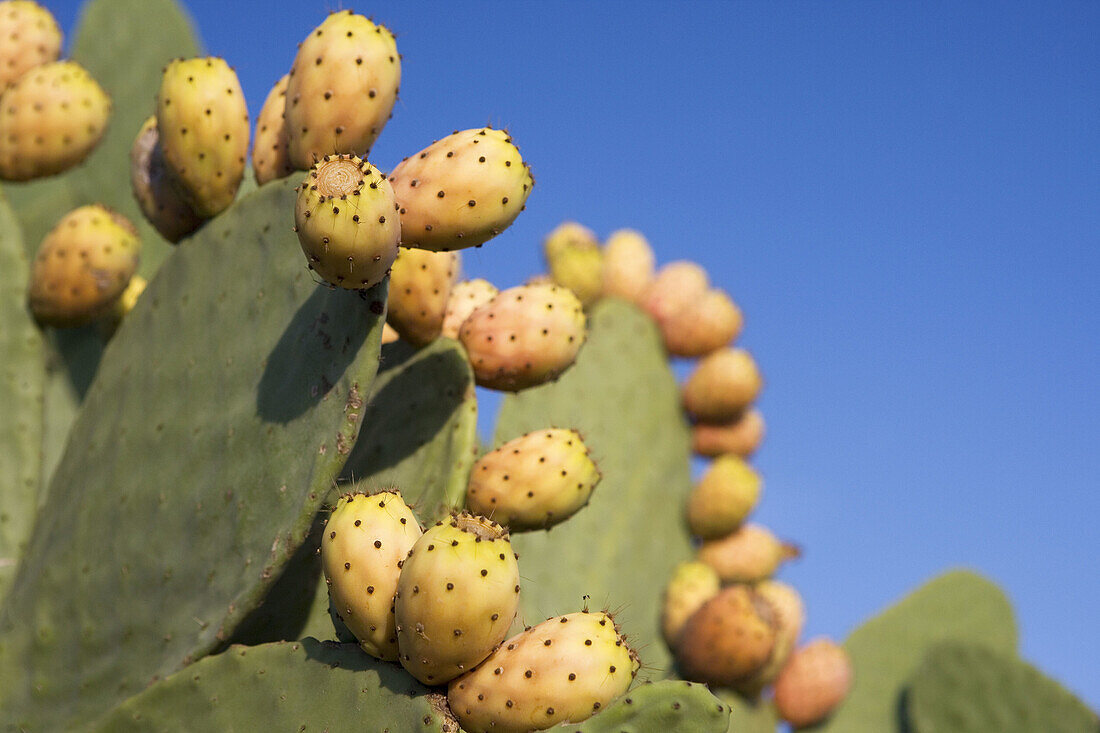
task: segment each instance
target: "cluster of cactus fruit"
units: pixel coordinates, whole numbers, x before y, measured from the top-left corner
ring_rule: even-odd
[[[535,183],[509,133],[487,127],[453,132],[383,172],[368,155],[395,107],[402,60],[391,31],[349,10],[331,14],[301,42],[293,67],[271,88],[249,149],[249,115],[236,73],[223,59],[201,57],[173,0],[91,0],[70,61],[59,61],[61,33],[49,12],[29,0],[2,0],[0,15],[0,344],[6,357],[0,387],[0,526],[0,727],[13,730],[330,729],[530,731],[568,724],[568,731],[753,731],[823,723],[830,730],[939,730],[960,670],[976,664],[1016,681],[1011,700],[1031,700],[1068,730],[1096,730],[1093,713],[1015,657],[1015,631],[1003,595],[974,575],[949,574],[855,632],[843,647],[823,639],[796,648],[805,610],[795,589],[771,577],[794,549],[746,520],[759,499],[761,480],[747,462],[764,435],[755,401],[763,381],[749,353],[731,346],[741,331],[742,313],[696,264],[675,261],[657,271],[655,253],[639,232],[618,230],[603,244],[580,224],[564,223],[543,242],[549,273],[502,291],[484,279],[462,279],[461,249],[484,244],[512,225]],[[476,445],[476,386],[506,392],[493,446]],[[681,389],[667,366],[668,356],[701,359]],[[690,486],[690,448],[714,460],[693,490]],[[687,532],[678,513],[652,510],[671,496],[686,502]],[[991,703],[967,718],[975,732],[1000,711]],[[129,169],[131,187],[106,186]],[[589,610],[589,597],[621,611]]]

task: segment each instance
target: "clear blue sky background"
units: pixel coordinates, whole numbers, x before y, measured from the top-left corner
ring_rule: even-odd
[[[757,461],[767,483],[758,518],[806,547],[806,557],[783,573],[808,600],[808,633],[842,637],[861,620],[949,566],[975,567],[1004,586],[1018,610],[1023,654],[1100,708],[1100,593],[1097,530],[1100,490],[1100,2],[782,3],[422,3],[381,1],[352,7],[395,29],[404,59],[402,97],[371,158],[383,170],[449,131],[489,123],[510,128],[539,179],[526,213],[498,240],[466,255],[466,271],[508,287],[541,270],[540,238],[563,219],[577,219],[604,236],[618,227],[635,227],[649,236],[661,261],[693,258],[733,295],[748,316],[742,343],[756,355],[769,383],[761,403],[770,433]],[[296,45],[336,5],[303,1],[259,3],[194,0],[188,3],[208,50],[236,66],[255,117],[270,86],[291,65]],[[45,0],[71,30],[78,3]]]

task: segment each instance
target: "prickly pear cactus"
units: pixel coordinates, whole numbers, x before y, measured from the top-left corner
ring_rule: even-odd
[[[353,645],[305,639],[301,641],[276,643],[255,647],[234,646],[221,654],[207,658],[154,685],[103,717],[93,729],[105,733],[135,733],[170,730],[244,731],[267,730],[373,730],[447,732],[458,731],[445,708],[442,695],[432,693],[396,666],[373,659]]]
[[[0,192],[0,325],[0,353],[4,354],[0,369],[0,405],[4,406],[0,421],[0,603],[5,596],[32,525],[38,499],[42,465],[43,397],[45,386],[45,353],[43,341],[26,308],[25,301],[29,267],[18,226],[11,208]]]
[[[820,729],[832,733],[859,731],[899,731],[898,707],[904,687],[924,655],[934,643],[953,639],[977,642],[1006,654],[1015,654],[1017,634],[1011,607],[1003,593],[991,582],[971,572],[954,571],[934,579],[853,632],[843,645],[850,655],[853,667],[853,683],[851,693],[839,709]]]
[[[173,256],[117,331],[78,416],[0,620],[0,706],[28,730],[55,730],[92,718],[220,645],[260,599],[305,537],[315,513],[351,451],[376,369],[386,293],[384,285],[363,295],[316,286],[297,256],[291,225],[294,195],[291,182],[266,187],[235,205]]]
[[[702,733],[725,733],[729,724],[730,709],[728,705],[716,698],[702,685],[678,680],[642,684],[617,700],[600,713],[579,724],[562,724],[559,728],[578,733],[655,733],[680,730]]]
[[[931,647],[913,676],[905,697],[905,708],[912,733],[984,733],[991,730],[1006,733],[1029,733],[1035,731],[1051,733],[1095,733],[1100,727],[1098,716],[1067,690],[1024,661],[973,642],[949,641]]]
[[[589,336],[575,363],[555,382],[505,397],[499,417],[495,445],[546,426],[579,429],[603,477],[587,506],[552,531],[517,534],[514,539],[524,578],[520,612],[527,624],[576,610],[586,595],[593,605],[623,609],[617,618],[631,644],[640,651],[643,664],[639,677],[663,677],[670,668],[670,658],[660,636],[660,593],[652,578],[669,578],[675,565],[691,553],[680,510],[689,491],[689,432],[680,408],[678,392],[654,324],[634,307],[622,301],[604,300],[593,309],[589,319]]]

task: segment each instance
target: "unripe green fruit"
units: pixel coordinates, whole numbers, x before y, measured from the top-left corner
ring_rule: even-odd
[[[417,520],[398,492],[385,491],[370,495],[358,493],[342,495],[327,522],[321,545],[322,563],[333,607],[341,620],[359,641],[360,647],[369,654],[380,659],[394,661],[398,660],[398,645],[394,607],[394,600],[403,561],[422,533]]]
[[[579,433],[573,430],[551,428],[533,432],[507,442],[478,459],[471,471],[466,500],[469,510],[487,516],[515,531],[547,528],[567,519],[586,505],[600,478],[600,473]]]
[[[590,305],[600,297],[602,289],[602,255],[597,238],[591,230],[574,222],[566,222],[556,227],[543,242],[544,255],[553,281],[573,291],[585,306]]]
[[[366,289],[378,283],[386,276],[398,253],[400,226],[392,191],[384,176],[370,164],[355,156],[327,156],[312,167],[299,187],[295,213],[295,229],[310,267],[330,284],[347,289]]]
[[[757,505],[762,487],[760,476],[738,456],[726,455],[718,458],[710,467],[692,491],[688,500],[687,517],[689,528],[692,534],[703,539],[714,539],[728,535],[736,530]]]
[[[637,656],[624,640],[610,615],[585,611],[549,619],[509,639],[474,670],[451,682],[448,691],[448,703],[463,729],[471,733],[520,733],[550,727],[559,723],[583,721],[627,691],[638,669]]]
[[[662,634],[670,649],[675,650],[679,635],[688,619],[704,604],[720,592],[720,580],[715,570],[705,563],[693,561],[678,564],[665,589],[662,608]]]
[[[518,608],[520,586],[518,565],[506,531],[497,524],[482,517],[463,513],[430,527],[410,550],[399,579],[395,604],[400,661],[407,671],[424,684],[441,685],[472,669],[492,652],[505,638]]]

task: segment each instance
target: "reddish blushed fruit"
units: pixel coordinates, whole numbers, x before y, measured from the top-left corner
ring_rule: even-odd
[[[776,680],[774,691],[775,704],[780,717],[796,728],[808,727],[822,721],[831,715],[847,696],[852,682],[852,668],[847,652],[833,641],[823,638],[812,641],[792,654]]]
[[[766,665],[758,672],[743,682],[737,684],[736,689],[744,695],[751,698],[759,695],[767,685],[772,684],[795,648],[805,620],[805,609],[800,594],[791,586],[780,581],[766,580],[753,585],[756,592],[771,604],[777,614],[776,640],[771,657]]]
[[[743,325],[743,318],[740,310],[724,290],[711,288],[702,296],[669,315],[660,323],[662,336],[667,351],[671,354],[683,357],[701,357],[713,352],[733,342],[741,332]]]
[[[705,603],[687,620],[677,639],[676,658],[683,676],[687,679],[722,687],[730,687],[752,676],[765,666],[770,658],[775,644],[778,621],[775,609],[749,586],[735,585],[724,589]]]
[[[457,283],[452,289],[447,301],[441,333],[445,337],[457,340],[462,325],[473,311],[492,300],[499,292],[497,288],[486,280],[481,278]]]
[[[637,656],[628,645],[609,614],[586,611],[548,619],[507,640],[475,670],[451,682],[448,691],[448,703],[463,729],[472,733],[524,733],[566,722],[576,723],[585,720],[627,691],[639,667]]]
[[[612,297],[617,297],[636,303],[640,302],[644,295],[651,286],[655,277],[655,255],[650,245],[643,235],[636,231],[623,229],[613,232],[605,242],[602,273],[602,295]]]
[[[663,597],[661,623],[663,636],[670,649],[675,650],[680,633],[688,619],[708,601],[720,592],[720,580],[713,568],[703,562],[693,561],[678,564],[666,586]]]
[[[743,349],[723,348],[708,355],[699,362],[683,387],[683,404],[689,415],[700,422],[722,422],[735,419],[757,398],[763,386],[763,379],[751,355]]]
[[[698,551],[698,559],[710,565],[717,571],[723,582],[728,583],[738,582],[751,583],[769,579],[784,561],[800,556],[799,548],[776,538],[768,529],[756,524],[745,524],[726,537],[705,541]]]
[[[717,423],[696,423],[692,428],[692,443],[694,452],[704,457],[716,457],[723,454],[733,454],[746,458],[751,457],[762,444],[765,434],[765,425],[763,417],[759,410],[753,408],[746,410],[729,422]]]
[[[705,270],[698,264],[688,261],[674,261],[663,266],[658,272],[649,287],[641,296],[640,305],[656,322],[659,328],[663,328],[664,323],[674,317],[678,311],[703,297],[709,288],[709,279]]]

